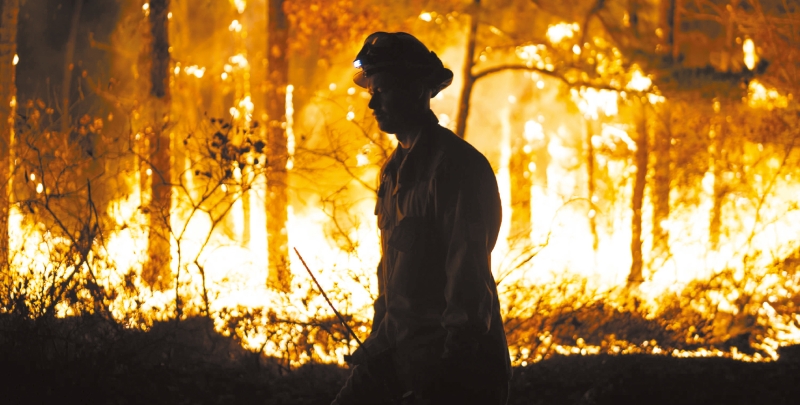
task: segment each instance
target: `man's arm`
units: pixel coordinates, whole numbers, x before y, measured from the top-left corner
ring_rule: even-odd
[[[479,337],[488,332],[491,324],[496,290],[491,272],[490,255],[496,241],[501,218],[500,199],[494,175],[487,163],[468,167],[450,168],[436,184],[437,225],[446,255],[445,268],[447,280],[444,293],[447,305],[442,317],[442,323],[448,332],[443,357],[473,356],[477,348]]]
[[[345,356],[345,362],[353,364],[363,364],[370,360],[371,356],[375,356],[380,353],[385,349],[386,345],[382,343],[379,333],[380,325],[386,313],[385,296],[383,278],[381,272],[382,258],[377,266],[378,286],[378,295],[373,304],[374,311],[370,334],[364,342],[364,346],[369,348],[359,347],[351,356]]]
[[[374,312],[372,325],[371,334],[375,332],[382,321],[386,313],[386,308],[384,292],[384,283],[382,275],[381,266],[383,261],[382,257],[377,267],[378,287],[378,296],[374,302],[373,306]]]

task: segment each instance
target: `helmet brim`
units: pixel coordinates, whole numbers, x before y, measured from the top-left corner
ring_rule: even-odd
[[[359,70],[353,77],[353,82],[360,87],[365,88],[369,88],[370,83],[370,79],[367,75],[366,71],[362,70]]]
[[[429,84],[432,91],[432,98],[440,92],[451,85],[453,81],[454,75],[452,70],[443,67],[435,72],[427,79],[425,81]],[[353,77],[353,82],[360,87],[365,88],[369,88],[371,81],[371,75],[368,75],[366,70],[359,70]]]

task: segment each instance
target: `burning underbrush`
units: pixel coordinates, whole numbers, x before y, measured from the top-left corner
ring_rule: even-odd
[[[264,145],[250,140],[259,124],[233,125],[221,119],[210,119],[206,126],[181,138],[187,154],[173,190],[173,216],[169,225],[172,259],[169,272],[156,279],[147,276],[147,246],[153,218],[148,209],[148,177],[156,174],[135,170],[142,161],[135,140],[122,138],[90,152],[116,159],[112,176],[49,144],[46,132],[30,128],[20,136],[27,146],[19,156],[29,169],[18,186],[20,203],[11,209],[11,263],[0,279],[0,309],[4,357],[47,363],[60,355],[66,363],[75,358],[117,358],[120,365],[131,359],[152,365],[162,356],[215,365],[243,363],[285,371],[311,364],[338,364],[358,346],[335,317],[302,267],[293,259],[285,291],[269,286],[265,230],[250,226],[264,221],[264,211],[247,207],[263,206]],[[752,247],[736,261],[710,272],[696,271],[691,281],[667,285],[604,282],[591,275],[566,272],[544,278],[541,269],[554,257],[569,257],[575,243],[555,227],[536,248],[502,244],[495,250],[495,270],[513,364],[522,367],[561,356],[645,354],[678,357],[724,357],[747,361],[778,360],[780,347],[800,342],[798,250],[775,260]],[[362,340],[368,333],[377,286],[373,282],[378,245],[371,210],[375,195],[340,188],[326,194],[307,193],[307,207],[290,208],[286,229],[290,244],[309,254],[308,260],[332,300]],[[343,162],[337,156],[348,152],[344,143],[333,152],[305,147],[294,160],[304,177],[322,177]],[[177,346],[187,344],[195,349],[158,348],[164,331],[175,329]],[[390,145],[384,137],[376,138],[369,159],[385,158]],[[586,221],[579,209],[560,229],[583,230]],[[85,119],[83,128],[102,138],[102,120]],[[569,214],[569,202],[552,211],[554,218]],[[366,178],[376,165],[360,167]],[[600,256],[609,254],[609,245],[600,245]],[[622,266],[626,264],[610,260],[602,266]],[[197,332],[180,332],[184,325]],[[321,163],[326,155],[333,166]],[[123,182],[108,186],[109,179]]]
[[[124,339],[133,332],[158,340],[164,325],[203,324],[207,334],[227,343],[211,343],[210,363],[220,355],[225,361],[244,358],[258,365],[267,361],[287,370],[309,363],[342,363],[342,357],[354,350],[357,345],[323,302],[318,290],[298,273],[294,290],[285,294],[260,287],[240,294],[262,294],[258,297],[242,297],[233,305],[235,294],[208,283],[200,295],[190,281],[166,292],[149,289],[139,281],[135,269],[119,270],[97,242],[87,254],[82,255],[78,246],[54,237],[40,240],[39,248],[47,247],[49,260],[30,264],[26,271],[19,270],[2,280],[3,345],[15,356],[31,355],[24,350],[10,349],[51,341],[53,347],[35,355],[80,357],[88,351],[129,346]],[[768,361],[777,359],[780,346],[795,343],[798,337],[798,285],[797,259],[792,256],[761,270],[751,269],[740,279],[734,270],[724,270],[706,279],[698,279],[678,289],[648,299],[633,288],[600,289],[580,275],[560,276],[547,283],[500,285],[507,334],[514,364],[523,366],[563,355],[588,355],[647,354],[678,357],[727,357],[748,361]],[[324,272],[332,300],[363,340],[369,331],[370,307],[354,304],[365,299],[347,281],[348,273]],[[183,339],[206,339],[188,334]]]
[[[3,312],[0,316],[0,358],[4,373],[13,377],[5,381],[9,399],[19,403],[41,403],[71,398],[92,403],[205,403],[328,404],[347,375],[339,357],[355,347],[331,312],[314,304],[320,298],[313,288],[305,289],[306,296],[298,301],[283,293],[274,307],[219,307],[205,314],[203,307],[184,307],[181,316],[157,321],[147,317],[118,319],[104,309],[109,301],[94,302],[93,297],[102,297],[102,289],[83,279],[88,272],[75,275],[63,297],[47,297],[50,306],[72,308],[70,315],[45,314],[26,295],[37,280],[18,281],[11,294],[3,294]],[[578,403],[593,404],[635,400],[656,403],[697,403],[728,398],[735,404],[767,398],[773,403],[787,403],[793,389],[786,379],[797,372],[796,346],[774,348],[792,322],[776,322],[796,317],[790,300],[770,303],[773,313],[765,310],[769,297],[752,297],[739,316],[730,313],[701,311],[719,292],[721,280],[733,277],[723,273],[710,280],[697,281],[677,294],[660,296],[656,312],[645,300],[626,292],[599,292],[588,287],[586,280],[578,277],[563,278],[554,283],[503,293],[508,338],[516,369],[512,387],[512,404]],[[364,316],[345,316],[363,339],[369,326]],[[333,301],[347,314],[347,295],[332,288]],[[754,365],[736,360],[761,361]],[[705,357],[679,360],[675,357]]]
[[[504,218],[491,259],[513,364],[512,403],[709,403],[712,394],[731,403],[781,403],[782,392],[797,396],[797,346],[800,342],[800,137],[794,68],[796,26],[783,23],[785,10],[737,5],[711,8],[720,15],[653,1],[621,8],[608,2],[565,8],[540,2],[495,2],[209,1],[199,8],[192,2],[133,0],[79,4],[116,4],[120,15],[104,17],[103,30],[84,25],[90,13],[74,7],[68,44],[39,46],[41,20],[58,37],[55,20],[43,19],[32,1],[19,14],[32,27],[6,54],[1,72],[19,71],[18,86],[1,86],[0,197],[0,363],[10,402],[159,403],[328,403],[345,376],[344,357],[358,348],[294,254],[297,248],[344,319],[362,340],[368,335],[378,291],[375,268],[382,255],[374,210],[380,170],[398,143],[376,126],[369,105],[372,95],[352,82],[353,58],[369,31],[414,32],[456,73],[453,84],[430,100],[439,122],[480,150],[495,170]],[[36,93],[54,77],[48,66],[64,66],[61,101]],[[715,387],[707,397],[686,397],[703,391],[701,384]],[[2,15],[16,21],[16,10]]]

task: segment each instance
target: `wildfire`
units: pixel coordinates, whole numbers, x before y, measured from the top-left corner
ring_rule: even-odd
[[[206,69],[205,67],[199,67],[196,65],[192,65],[194,66],[188,66],[184,68],[184,72],[187,74],[192,75],[199,79],[203,77],[205,73]],[[176,67],[176,69],[180,69],[178,68]]]
[[[756,49],[755,44],[753,40],[747,37],[743,44],[744,62],[749,70],[753,70],[758,62],[758,57],[756,53]]]
[[[602,89],[598,90],[593,88],[582,88],[580,89],[571,89],[570,91],[573,98],[578,104],[579,109],[588,117],[595,120],[599,118],[600,111],[607,116],[615,116],[618,112],[618,93],[615,91]]]
[[[573,355],[644,353],[680,357],[726,356],[750,362],[775,359],[779,345],[800,342],[800,315],[787,316],[780,306],[792,298],[798,276],[776,272],[776,259],[792,254],[800,215],[796,207],[800,188],[766,141],[741,141],[747,174],[736,173],[716,156],[722,122],[733,121],[719,100],[710,106],[717,120],[697,131],[708,156],[695,177],[691,204],[679,204],[676,184],[667,182],[668,217],[653,221],[655,192],[648,182],[640,211],[644,281],[625,289],[633,259],[631,255],[634,184],[639,173],[649,182],[656,174],[651,163],[656,152],[648,142],[664,135],[673,155],[685,139],[638,125],[633,117],[658,113],[669,101],[654,85],[655,76],[634,65],[625,69],[620,51],[601,38],[588,38],[586,44],[571,43],[584,27],[564,21],[547,27],[548,45],[522,42],[509,48],[504,62],[526,71],[524,84],[514,72],[503,72],[477,82],[468,140],[485,153],[496,170],[504,219],[491,264],[501,288],[503,309],[513,321],[542,320],[543,327],[528,329],[510,350],[515,365],[539,361],[552,354]],[[201,58],[186,58],[169,66],[175,94],[185,90],[173,82],[214,89],[214,107],[226,119],[213,118],[212,140],[192,150],[189,138],[170,127],[172,146],[184,142],[185,162],[173,161],[177,180],[171,196],[171,286],[160,290],[143,281],[151,218],[144,208],[152,197],[146,185],[159,174],[149,168],[129,174],[123,187],[131,192],[108,203],[107,215],[117,227],[83,257],[62,247],[78,243],[26,220],[26,214],[17,205],[10,212],[12,264],[20,276],[36,280],[31,290],[45,291],[72,271],[95,279],[109,293],[104,302],[113,316],[131,327],[147,329],[154,321],[200,313],[212,317],[219,332],[237,335],[249,349],[278,356],[297,340],[312,339],[313,349],[290,359],[294,365],[313,359],[338,363],[356,345],[330,327],[324,332],[339,339],[333,349],[308,333],[311,324],[333,316],[298,261],[289,261],[291,290],[282,293],[267,287],[270,259],[267,255],[266,201],[271,191],[264,153],[267,124],[286,129],[286,168],[291,186],[285,230],[291,247],[297,247],[345,314],[366,334],[377,289],[373,270],[380,257],[373,187],[380,165],[397,141],[377,134],[368,118],[367,95],[348,85],[352,70],[322,68],[321,91],[313,95],[297,81],[285,86],[284,123],[262,113],[263,80],[251,77],[262,73],[267,60],[247,42],[255,30],[244,0],[230,0],[229,19],[218,26],[216,64]],[[602,303],[604,312],[640,311],[641,322],[651,322],[668,307],[683,313],[667,328],[693,349],[675,349],[675,343],[653,338],[627,340],[610,333],[594,338],[555,330],[569,321],[547,325],[545,315],[574,314]],[[571,60],[588,59],[598,75],[618,75],[603,89],[552,78],[561,67],[551,52],[558,43]],[[752,316],[759,331],[754,343],[758,353],[744,353],[735,347],[725,351],[695,328],[730,331],[741,316]],[[754,79],[749,82],[746,106],[770,110],[788,108],[793,97]],[[442,126],[456,122],[459,100],[441,93],[434,102]],[[457,72],[464,52],[461,38],[436,49]],[[202,158],[190,154],[209,147],[222,175],[219,179],[194,166]],[[698,300],[680,302],[682,290],[706,279],[722,280],[711,287],[697,287]],[[709,247],[713,210],[719,210],[723,236],[718,246]],[[743,41],[744,64],[752,71],[759,62],[754,41]],[[51,193],[44,174],[23,176],[38,195]],[[669,254],[657,253],[653,227],[664,230]],[[431,22],[454,16],[425,10],[411,20]],[[70,316],[79,310],[62,302],[55,309],[58,316]],[[491,48],[476,50],[478,62],[491,62]],[[756,308],[744,307],[745,297],[767,297]],[[754,189],[719,194],[750,180]],[[134,130],[134,142],[144,143],[148,130]],[[76,301],[93,299],[88,289],[82,289]],[[203,128],[196,116],[188,127]],[[645,167],[635,160],[644,153]],[[193,104],[198,93],[186,93]],[[748,193],[760,195],[758,205]]]
[[[644,75],[638,66],[634,66],[631,76],[631,78],[626,87],[629,90],[640,91],[640,92],[649,90],[652,85],[652,80],[648,77]]]
[[[238,54],[229,58],[229,62],[236,67],[240,69],[244,68],[249,67],[249,63],[246,56],[243,54]],[[230,65],[226,65],[226,72],[227,71],[231,69],[233,68],[228,68],[227,66],[232,66]]]
[[[789,97],[781,94],[775,88],[769,88],[757,80],[753,80],[749,83],[748,90],[748,104],[754,108],[766,108],[770,110],[777,108],[786,108],[790,99]]]
[[[231,0],[232,3],[235,7],[239,14],[245,13],[244,12],[247,6],[247,1],[245,0]]]
[[[579,31],[580,27],[576,22],[571,24],[564,22],[556,24],[548,26],[546,34],[551,43],[556,44],[561,42],[567,38],[573,38],[575,33]]]

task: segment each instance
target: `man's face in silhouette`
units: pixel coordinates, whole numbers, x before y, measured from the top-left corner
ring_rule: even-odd
[[[380,129],[386,133],[397,134],[415,128],[430,108],[430,93],[420,81],[403,78],[392,72],[381,72],[371,75],[369,90],[372,96],[368,106],[372,110]]]

